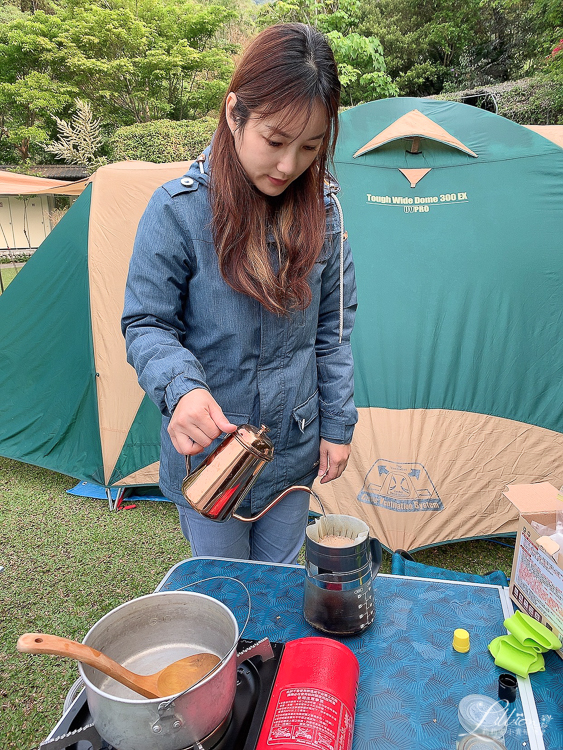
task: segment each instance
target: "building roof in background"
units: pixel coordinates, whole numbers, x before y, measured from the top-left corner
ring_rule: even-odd
[[[0,171],[0,195],[24,195],[47,194],[78,195],[82,192],[88,181],[88,178],[73,181],[65,180],[56,180],[5,171]]]
[[[27,165],[29,171],[37,175],[41,175],[42,177],[56,180],[71,181],[81,180],[88,177],[89,173],[87,169],[83,167],[75,165]],[[0,170],[8,171],[12,171],[17,168],[16,165],[0,165]]]

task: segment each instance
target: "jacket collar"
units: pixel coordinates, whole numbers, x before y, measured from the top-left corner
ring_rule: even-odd
[[[209,162],[213,138],[212,141],[196,159],[190,167],[187,173],[188,176],[200,183],[207,186],[209,185]]]
[[[341,188],[338,182],[331,172],[327,169],[326,171],[324,185],[324,193],[326,197],[330,197],[331,195],[335,195],[339,193]]]

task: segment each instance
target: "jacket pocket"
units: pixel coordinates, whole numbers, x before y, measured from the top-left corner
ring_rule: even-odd
[[[319,432],[320,428],[319,409],[319,393],[316,391],[304,402],[295,407],[292,411],[292,426],[289,432],[288,449],[288,472],[287,477],[289,482],[294,483],[300,478],[314,474],[316,466],[319,460]]]
[[[325,264],[331,255],[333,251],[332,236],[325,237],[325,239],[321,251],[316,259],[315,264]]]
[[[317,418],[319,413],[319,393],[317,389],[305,402],[293,409],[292,414],[293,418],[297,424],[301,433],[305,432],[305,428]]]

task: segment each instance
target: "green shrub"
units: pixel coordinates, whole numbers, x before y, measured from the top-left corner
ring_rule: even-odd
[[[195,121],[181,121],[161,120],[137,124],[120,128],[115,132],[109,141],[109,153],[111,161],[139,160],[157,163],[165,163],[195,159],[209,143],[217,125],[217,119],[210,117],[205,117]]]
[[[502,101],[503,108],[502,115],[522,124],[537,125],[548,125],[563,122],[563,107],[562,84],[543,76],[539,76],[532,79],[527,79],[524,85],[516,86],[506,94]]]
[[[477,102],[476,95],[480,95],[486,104],[486,109],[491,109],[492,97],[496,102],[498,109],[497,113],[502,116],[524,125],[544,125],[557,124],[563,122],[563,84],[556,80],[550,79],[544,76],[535,77],[478,88],[471,90],[451,92],[429,97],[436,99],[473,103]]]
[[[29,251],[28,253],[22,252],[14,254],[4,254],[0,255],[0,264],[9,264],[27,262],[33,253],[35,251]]]

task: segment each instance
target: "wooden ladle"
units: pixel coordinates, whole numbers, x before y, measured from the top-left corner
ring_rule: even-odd
[[[17,643],[18,652],[34,654],[48,654],[69,657],[91,666],[145,697],[151,699],[171,696],[186,690],[197,682],[220,662],[220,658],[213,653],[198,653],[176,661],[157,672],[149,675],[139,675],[127,669],[99,651],[88,646],[62,637],[39,633],[27,633],[20,636]]]

